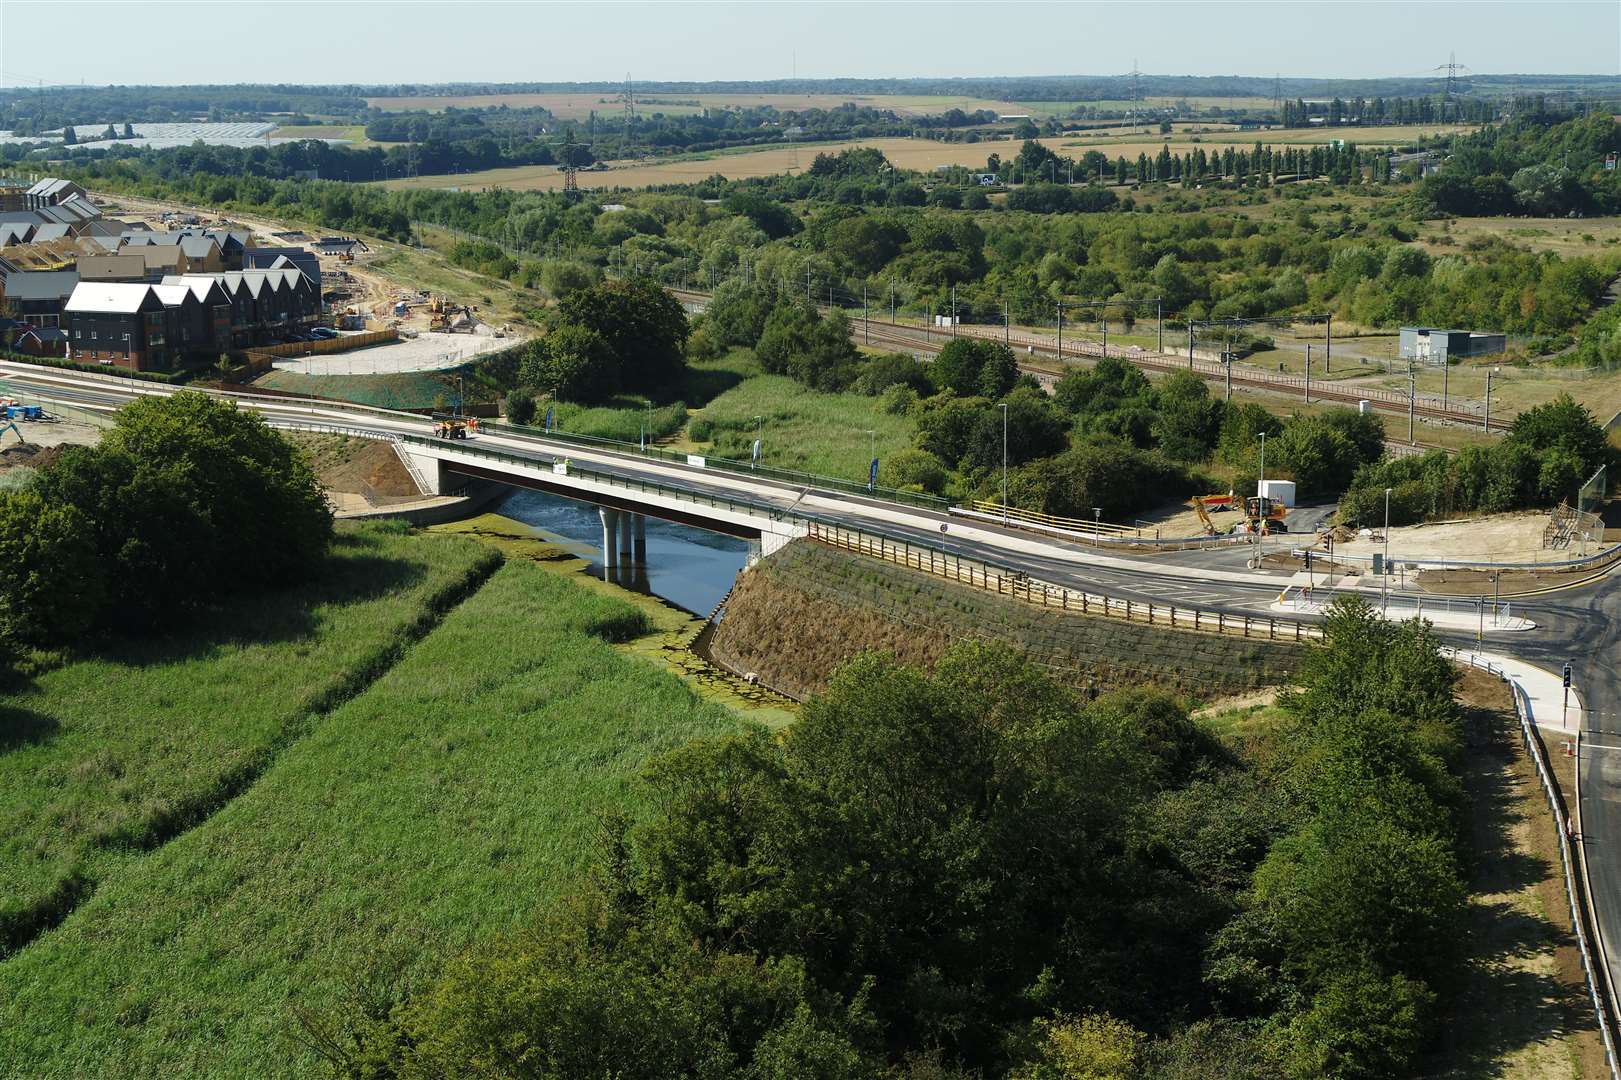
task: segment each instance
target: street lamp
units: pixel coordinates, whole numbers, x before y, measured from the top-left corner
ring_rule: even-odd
[[[1393,488],[1387,487],[1384,491],[1385,518],[1384,527],[1384,553],[1381,577],[1382,603],[1382,614],[1388,614],[1388,584],[1390,552],[1390,539],[1389,535],[1390,527],[1390,496]]]
[[[1100,547],[1101,521],[1101,508],[1097,507],[1093,507],[1095,524],[1094,529],[1094,544],[1095,550]]]
[[[1008,402],[1000,402],[997,407],[1002,410],[1003,429],[1002,448],[1002,485],[1001,500],[1005,528],[1008,524]]]

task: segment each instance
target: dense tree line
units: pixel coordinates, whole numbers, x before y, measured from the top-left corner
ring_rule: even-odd
[[[303,455],[256,417],[196,392],[143,398],[123,408],[97,447],[68,449],[20,490],[0,494],[0,597],[0,644],[11,657],[28,648],[76,647],[108,631],[160,631],[197,607],[245,589],[278,585],[314,573],[332,536],[332,513]]]
[[[965,643],[925,673],[873,655],[849,663],[780,738],[761,731],[689,744],[648,767],[649,818],[611,825],[590,887],[530,932],[475,946],[431,985],[308,1025],[339,1076],[896,1077],[1386,1077],[1405,1074],[1433,1035],[1437,1000],[1454,986],[1451,951],[1463,898],[1457,858],[1459,718],[1451,697],[1452,671],[1427,628],[1386,624],[1356,602],[1334,611],[1276,735],[1233,750],[1213,740],[1171,698],[1151,690],[1121,692],[1084,705],[1009,650]]]
[[[1621,151],[1621,135],[1609,113],[1567,119],[1541,111],[1527,110],[1508,122],[1452,139],[1450,154],[1439,173],[1422,181],[1418,194],[1424,206],[1435,212],[1477,216],[1516,214],[1555,216],[1617,212],[1621,207],[1621,170],[1604,170],[1605,155]]]
[[[1374,463],[1359,470],[1340,505],[1341,518],[1371,524],[1384,522],[1385,489],[1390,489],[1389,510],[1391,524],[1406,524],[1426,519],[1474,512],[1497,513],[1564,502],[1576,505],[1579,488],[1602,466],[1614,462],[1616,455],[1602,426],[1587,408],[1566,395],[1518,414],[1505,438],[1497,444],[1465,447],[1454,455],[1440,452]]]

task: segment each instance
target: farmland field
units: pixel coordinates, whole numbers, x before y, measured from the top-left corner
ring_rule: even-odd
[[[841,142],[814,143],[641,162],[610,163],[607,170],[580,173],[581,188],[635,188],[655,185],[697,183],[717,173],[731,180],[767,176],[807,168],[817,153],[834,153],[854,147],[878,148],[897,167],[927,172],[941,165],[983,166],[991,152],[1008,158],[1023,144],[1010,140],[957,143],[893,137]],[[1133,160],[1142,152],[1153,156],[1166,144],[1176,153],[1252,148],[1257,141],[1274,145],[1316,145],[1340,138],[1368,147],[1408,142],[1422,134],[1438,134],[1467,129],[1451,126],[1397,126],[1381,128],[1295,129],[1238,134],[1226,133],[1195,137],[1183,131],[1164,138],[1106,132],[1094,136],[1077,134],[1036,140],[1061,155],[1076,157],[1090,149]],[[562,188],[563,175],[553,166],[522,166],[462,174],[417,177],[386,181],[389,188],[455,187],[463,191],[495,186],[514,190],[551,190]]]
[[[641,633],[647,616],[623,601],[580,586],[528,561],[509,561],[361,695],[311,724],[258,781],[206,821],[110,877],[64,924],[0,964],[0,1076],[309,1076],[325,1072],[299,1036],[296,1008],[327,1016],[352,998],[357,979],[369,986],[424,977],[476,939],[527,924],[573,888],[596,848],[601,814],[641,812],[634,779],[648,757],[698,736],[736,731],[742,723],[729,709],[700,700],[679,678],[609,644]],[[483,550],[461,539],[403,536],[412,544]],[[125,717],[160,729],[169,712],[154,704],[148,717]],[[102,733],[106,753],[116,752],[118,737]]]
[[[1107,110],[1129,110],[1130,99],[1041,101],[1018,101],[954,95],[711,93],[647,92],[645,104],[638,97],[638,108],[647,113],[688,114],[707,108],[722,109],[767,106],[787,111],[810,108],[832,109],[848,103],[878,109],[888,109],[901,116],[939,114],[954,108],[969,112],[987,110],[1002,114],[1028,114],[1033,117],[1068,116],[1078,105]],[[616,93],[599,91],[489,94],[450,96],[392,96],[367,98],[368,105],[386,111],[426,110],[441,111],[447,108],[544,107],[561,119],[585,119],[590,112],[613,108],[619,101]],[[1270,109],[1270,98],[1235,97],[1192,98],[1144,97],[1141,108],[1171,106],[1183,100],[1196,109],[1217,108]]]
[[[325,125],[290,125],[279,127],[269,133],[268,138],[275,139],[338,139],[345,140],[353,147],[364,148],[379,144],[366,138],[364,125],[327,124]]]

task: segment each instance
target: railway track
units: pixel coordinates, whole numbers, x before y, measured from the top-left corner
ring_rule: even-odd
[[[1275,375],[1234,365],[1229,376],[1226,365],[1219,362],[1139,349],[1110,347],[1107,355],[1127,361],[1146,370],[1161,372],[1190,370],[1207,381],[1249,389],[1306,398],[1306,380],[1300,377]],[[1097,359],[1103,355],[1103,346],[1087,340],[1065,345],[1061,358],[1055,339],[1022,332],[1003,333],[998,327],[958,326],[958,335],[1008,341],[1010,345],[1061,363],[1071,359]],[[937,353],[952,337],[927,330],[855,318],[851,320],[851,335],[864,342]],[[1365,400],[1381,412],[1405,415],[1410,407],[1406,395],[1374,387],[1343,387],[1330,380],[1315,380],[1310,388],[1310,400],[1356,405]],[[1443,406],[1420,395],[1411,406],[1415,417],[1478,426],[1483,422],[1480,411]],[[1057,375],[1044,368],[1023,364],[1019,368],[1050,388]],[[709,294],[687,289],[672,289],[677,296],[697,305],[707,302]],[[1511,419],[1492,417],[1488,430],[1505,431],[1511,427]]]

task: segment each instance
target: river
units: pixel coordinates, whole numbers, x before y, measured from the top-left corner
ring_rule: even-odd
[[[615,576],[603,569],[601,548],[602,526],[595,506],[532,490],[516,490],[497,507],[497,513],[548,534],[590,562],[590,573],[625,587],[648,593],[691,613],[706,617],[728,592],[740,570],[746,565],[749,549],[747,541],[649,517],[646,521],[647,561],[646,571],[628,568]]]

